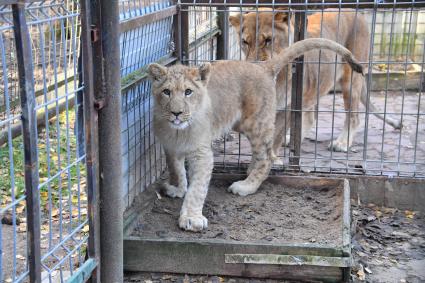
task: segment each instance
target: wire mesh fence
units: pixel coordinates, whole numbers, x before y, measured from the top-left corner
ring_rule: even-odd
[[[275,169],[293,169],[308,172],[341,173],[396,176],[423,177],[425,172],[424,160],[425,154],[422,138],[424,134],[424,108],[422,99],[424,47],[425,32],[424,27],[425,11],[411,2],[399,6],[393,3],[383,3],[382,7],[371,2],[357,9],[346,8],[340,3],[315,3],[310,6],[298,3],[281,3],[220,1],[208,3],[204,1],[183,1],[188,12],[200,14],[189,16],[194,18],[211,17],[221,14],[229,24],[220,26],[219,40],[225,40],[225,52],[216,49],[213,53],[226,53],[228,59],[261,61],[269,59],[293,41],[295,13],[306,12],[305,32],[307,37],[326,37],[337,41],[346,46],[367,68],[364,82],[365,92],[350,75],[344,78],[344,69],[339,57],[331,56],[325,52],[309,52],[304,58],[303,105],[301,110],[295,110],[291,102],[291,69],[284,70],[278,75],[277,90],[284,96],[279,112],[302,112],[302,133],[303,139],[298,153],[288,144],[291,125],[290,119],[284,121],[287,129],[287,140],[278,154],[280,160],[275,165]],[[251,157],[249,142],[237,133],[232,133],[214,144],[216,155],[216,166],[231,168],[245,168]],[[197,64],[206,61],[213,61],[213,55],[208,58],[197,55],[208,53],[198,46],[190,51],[189,63]],[[191,26],[191,32],[198,40],[205,31],[199,23]],[[289,164],[292,157],[299,157],[299,164]],[[384,123],[382,119],[393,120],[396,126]],[[208,31],[212,33],[216,27],[210,26]],[[398,130],[398,123],[404,126]],[[363,24],[365,31],[359,30]],[[363,105],[358,105],[361,100]]]
[[[155,139],[152,124],[153,115],[152,111],[153,103],[150,93],[150,84],[147,80],[145,69],[149,63],[157,61],[165,62],[171,58],[174,50],[173,15],[166,15],[153,20],[147,21],[143,24],[133,26],[120,34],[121,59],[122,93],[122,136],[123,170],[123,200],[126,208],[131,204],[135,196],[159,177],[165,165],[164,158],[160,146]],[[120,1],[120,13],[121,23],[132,21],[147,15],[167,9],[174,4],[170,1]]]
[[[83,117],[77,111],[80,102],[77,98],[84,88],[79,81],[78,59],[80,54],[80,19],[78,1],[45,1],[26,4],[24,8],[16,8],[15,13],[20,9],[26,23],[21,22],[20,27],[24,32],[16,39],[13,30],[17,28],[12,17],[12,5],[0,5],[0,51],[1,55],[0,94],[0,153],[1,165],[0,169],[1,207],[2,224],[0,232],[1,258],[0,281],[5,282],[29,282],[31,260],[39,267],[42,282],[64,282],[73,275],[74,271],[84,263],[85,259],[88,236],[87,201],[85,161],[85,155],[77,150],[83,146],[84,129],[82,123],[76,122]],[[33,72],[27,75],[31,81],[28,85],[33,91],[25,92],[25,99],[29,101],[34,94],[34,103],[21,110],[22,103],[19,90],[18,64],[21,50],[16,47],[16,41],[22,42],[29,38],[29,55],[24,62],[30,66]],[[37,195],[30,200],[28,196],[29,183],[26,179],[26,162],[24,151],[32,143],[31,152],[35,153],[38,184],[32,191]],[[21,115],[27,115],[33,112],[36,125],[29,136],[22,136],[22,128]],[[29,250],[40,252],[40,258],[29,258]],[[29,210],[28,202],[39,209],[36,214]],[[29,28],[25,33],[24,25]]]
[[[347,7],[342,3],[273,3],[266,1],[211,1],[124,0],[119,1],[121,28],[120,42],[121,54],[120,62],[122,98],[121,142],[123,158],[123,201],[128,208],[137,194],[161,177],[165,166],[163,153],[154,134],[151,91],[146,75],[146,67],[150,62],[172,63],[179,59],[184,63],[195,64],[225,59],[258,61],[268,59],[293,41],[295,15],[300,12],[306,13],[305,31],[307,37],[321,36],[337,40],[350,49],[368,69],[360,88],[356,78],[346,70],[339,57],[318,50],[304,56],[303,90],[304,104],[297,110],[292,99],[292,70],[290,66],[282,71],[277,87],[283,99],[277,113],[283,113],[288,143],[295,132],[303,136],[299,152],[293,144],[282,144],[274,169],[315,172],[399,176],[422,178],[425,174],[425,109],[422,100],[425,35],[425,11],[415,2],[385,3],[346,1]],[[80,36],[81,32],[79,1],[65,0],[26,3],[25,16],[30,36],[32,77],[35,97],[34,111],[37,123],[35,141],[39,184],[37,188],[40,209],[39,216],[27,213],[24,149],[29,140],[22,136],[21,104],[18,81],[18,56],[11,5],[0,5],[0,176],[2,225],[0,230],[1,262],[0,280],[8,282],[28,282],[30,270],[27,250],[33,248],[34,242],[28,242],[28,219],[39,218],[40,271],[45,282],[65,282],[85,260],[88,233],[86,178],[83,123],[81,109],[83,87],[81,80]],[[244,169],[251,158],[249,143],[241,134],[231,132],[213,144],[216,168]],[[396,129],[375,116],[402,122],[403,128]],[[296,127],[288,112],[303,117],[302,127]],[[361,100],[360,93],[365,101],[363,106],[355,107],[355,99]],[[364,35],[357,28],[362,25],[368,30]],[[328,88],[320,89],[327,79]]]

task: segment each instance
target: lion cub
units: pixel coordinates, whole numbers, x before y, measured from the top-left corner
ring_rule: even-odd
[[[255,192],[268,175],[274,157],[273,146],[275,135],[276,102],[275,79],[281,68],[297,57],[310,50],[320,48],[331,49],[342,55],[355,71],[362,72],[362,68],[353,58],[349,51],[333,41],[322,39],[308,39],[297,43],[286,49],[273,60],[263,64],[235,61],[223,61],[198,67],[191,67],[176,65],[167,68],[157,64],[151,64],[148,69],[149,75],[152,82],[152,91],[154,98],[154,126],[155,134],[163,146],[170,175],[169,182],[164,184],[166,194],[172,197],[185,197],[180,213],[179,226],[185,230],[199,231],[207,227],[208,220],[201,214],[213,168],[213,154],[211,142],[233,128],[245,135],[250,142],[252,149],[252,157],[248,177],[244,180],[233,183],[229,188],[232,193],[244,196]],[[187,160],[189,165],[189,188],[186,178],[184,160]]]

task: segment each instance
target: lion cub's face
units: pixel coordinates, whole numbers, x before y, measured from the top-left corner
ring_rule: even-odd
[[[289,39],[293,39],[293,32],[288,23],[288,13],[284,12],[280,12],[273,14],[271,11],[267,12],[268,9],[263,9],[258,13],[252,12],[241,15],[230,16],[229,20],[238,35],[241,47],[246,57],[245,59],[250,61],[257,60],[264,61],[270,59],[272,54],[276,54],[289,45]]]
[[[172,128],[181,130],[186,128],[205,111],[205,101],[207,93],[206,86],[208,80],[210,68],[210,63],[197,68],[192,68],[181,65],[176,65],[168,68],[157,64],[150,64],[148,70],[149,76],[152,82],[152,91],[156,105],[155,111],[160,111],[155,117],[161,119],[165,122]]]

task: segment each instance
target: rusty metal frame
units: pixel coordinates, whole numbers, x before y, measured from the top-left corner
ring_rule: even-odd
[[[291,105],[290,134],[290,145],[291,155],[289,158],[290,165],[295,169],[299,169],[301,150],[302,128],[302,109],[303,87],[304,56],[300,56],[294,64],[295,73],[292,79]],[[295,42],[305,39],[306,17],[306,12],[298,12],[295,14],[294,35],[294,42]]]
[[[121,22],[120,23],[120,32],[123,33],[134,29],[146,24],[153,22],[158,21],[163,19],[177,14],[177,6],[175,5],[165,9],[154,12],[137,17]]]
[[[100,282],[100,237],[99,204],[99,182],[98,131],[98,127],[97,123],[98,117],[95,107],[94,90],[93,56],[92,43],[92,37],[90,7],[90,0],[83,0],[81,3],[81,10],[82,32],[81,36],[82,50],[83,73],[84,87],[84,108],[85,144],[87,179],[88,205],[89,226],[88,253],[88,257],[96,260],[97,266],[91,276],[90,283]]]
[[[173,25],[174,33],[173,33],[175,45],[175,51],[174,53],[180,62],[184,64],[187,63],[187,59],[189,58],[189,20],[188,16],[189,14],[188,9],[187,11],[188,6],[178,4],[177,9],[177,14],[173,18]],[[180,3],[177,0],[176,3]]]
[[[355,8],[359,9],[366,8],[391,8],[395,7],[400,8],[416,8],[425,7],[425,1],[405,2],[388,0],[377,2],[379,1],[361,0],[350,0],[346,1],[340,0],[325,1],[319,0],[296,1],[280,0],[271,1],[269,0],[245,0],[242,2],[239,0],[181,0],[181,4],[200,6],[226,6],[263,7],[276,7],[302,9],[311,9],[334,8]]]
[[[38,187],[39,183],[38,174],[37,135],[37,119],[35,94],[34,87],[32,53],[30,36],[25,16],[25,3],[21,3],[12,5],[15,41],[18,64],[19,86],[22,114],[22,126],[23,136],[25,173],[25,191],[26,197],[28,250],[29,278],[31,282],[41,282],[41,258],[40,235],[40,201]]]

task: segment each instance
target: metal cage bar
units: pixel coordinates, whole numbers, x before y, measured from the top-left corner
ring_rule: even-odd
[[[99,180],[99,216],[100,274],[100,282],[123,282],[123,212],[121,199],[122,187],[122,174],[121,134],[119,130],[121,126],[121,102],[120,77],[119,28],[119,0],[110,1],[98,2],[91,1],[90,11],[93,53],[93,69],[87,71],[97,74],[94,78],[94,86],[95,106],[98,111],[98,122]]]
[[[21,101],[22,117],[22,126],[24,145],[25,171],[25,186],[28,226],[28,240],[29,246],[28,250],[29,272],[29,276],[30,282],[41,282],[41,258],[40,235],[40,204],[38,190],[38,168],[37,145],[37,119],[35,107],[36,104],[34,92],[34,88],[31,45],[28,28],[25,16],[25,5],[20,3],[12,5],[16,48],[18,61],[19,83],[19,89]]]

